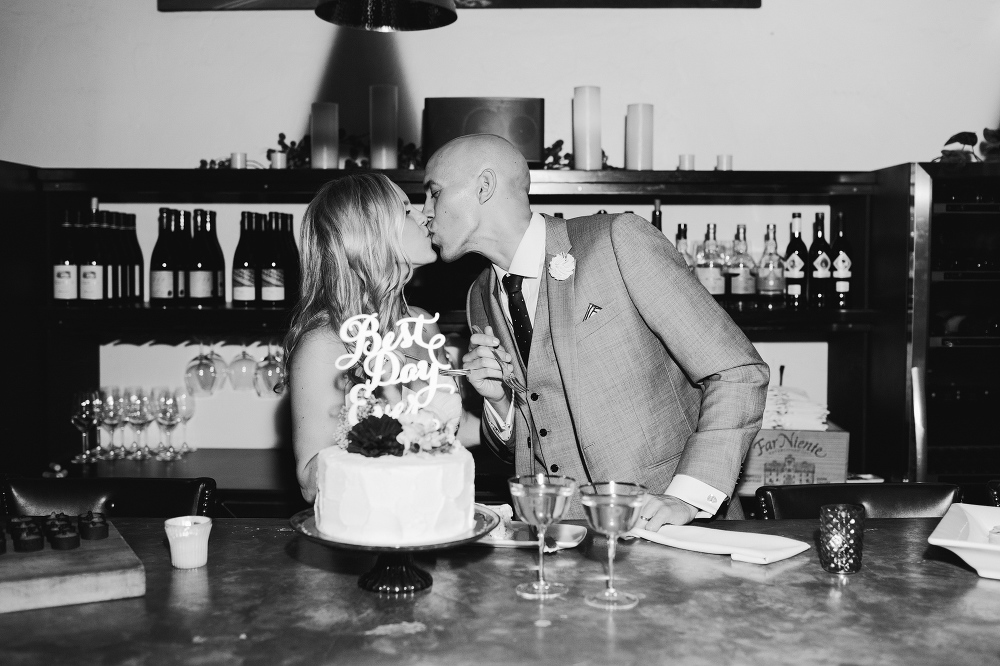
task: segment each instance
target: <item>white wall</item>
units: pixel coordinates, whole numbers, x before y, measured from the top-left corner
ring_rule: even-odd
[[[543,96],[546,104],[545,142],[571,141],[571,98],[576,84],[602,87],[604,147],[612,164],[623,164],[624,116],[629,102],[655,104],[654,169],[674,169],[678,153],[694,153],[700,169],[712,168],[717,153],[732,153],[737,170],[865,170],[936,157],[944,140],[958,131],[996,127],[1000,118],[1000,3],[995,0],[840,0],[765,0],[760,10],[460,10],[458,23],[441,30],[394,35],[369,34],[335,28],[306,11],[158,13],[153,0],[3,0],[0,4],[0,159],[51,167],[195,167],[201,158],[219,158],[238,150],[261,162],[281,131],[296,140],[307,131],[310,102],[339,101],[343,125],[355,132],[365,131],[368,84],[389,82],[401,86],[401,137],[419,142],[419,118],[425,96]],[[221,394],[203,401],[190,432],[201,446],[274,446],[277,403],[246,395]],[[190,348],[107,346],[101,354],[102,383],[179,384]],[[675,208],[665,211],[665,228],[671,236],[677,222],[688,222],[691,237],[701,234],[707,221],[720,222],[719,237],[730,238],[735,223],[747,222],[752,243],[760,240],[764,224],[773,220],[785,237],[789,210],[785,207]],[[776,378],[778,364],[787,364],[785,383],[806,388],[814,399],[825,400],[825,345],[761,345]],[[148,258],[155,213],[136,207]],[[220,230],[229,260],[237,232],[225,223]],[[561,206],[567,217],[592,208]],[[239,212],[219,205],[220,218]],[[808,221],[814,208],[796,207]]]

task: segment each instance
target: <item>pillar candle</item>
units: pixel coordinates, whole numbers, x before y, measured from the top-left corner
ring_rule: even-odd
[[[311,167],[315,169],[337,169],[339,165],[339,108],[337,103],[318,102],[312,104],[311,123]]]
[[[631,170],[651,170],[653,166],[653,104],[631,104],[627,106],[626,127],[625,168]]]
[[[373,169],[396,169],[398,165],[398,88],[394,85],[371,85],[370,90],[370,164]]]
[[[574,168],[578,170],[602,170],[601,121],[600,88],[596,86],[581,86],[574,89],[573,112],[573,148]]]

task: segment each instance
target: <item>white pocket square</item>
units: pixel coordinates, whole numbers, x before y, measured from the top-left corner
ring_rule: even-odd
[[[596,304],[590,303],[587,309],[583,320],[586,321],[593,316],[598,312],[602,310],[602,308]]]

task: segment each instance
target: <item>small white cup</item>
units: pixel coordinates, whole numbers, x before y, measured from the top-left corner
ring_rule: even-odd
[[[169,519],[165,521],[165,529],[169,544],[172,564],[175,568],[186,569],[198,568],[207,564],[209,535],[212,527],[212,519],[204,516],[183,516]]]
[[[287,169],[287,153],[279,152],[276,151],[271,154],[271,160],[270,169]]]
[[[678,170],[695,170],[695,154],[680,154],[679,159]]]
[[[235,169],[247,169],[247,156],[245,152],[232,152],[231,157],[230,168]]]
[[[719,154],[717,157],[717,161],[716,170],[721,171],[732,171],[732,155],[723,154]]]

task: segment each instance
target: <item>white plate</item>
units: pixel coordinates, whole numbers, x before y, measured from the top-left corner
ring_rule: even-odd
[[[513,532],[512,539],[494,539],[488,535],[472,544],[496,547],[515,548],[538,548],[538,538],[532,538],[529,524],[519,521],[510,521]],[[585,537],[587,533],[587,527],[565,524],[555,524],[548,527],[547,534],[553,537],[558,548],[563,549],[576,547]]]
[[[946,548],[960,557],[982,577],[1000,579],[1000,544],[988,544],[988,534],[992,529],[1000,524],[1000,508],[966,504],[953,504],[928,538],[930,544]]]

